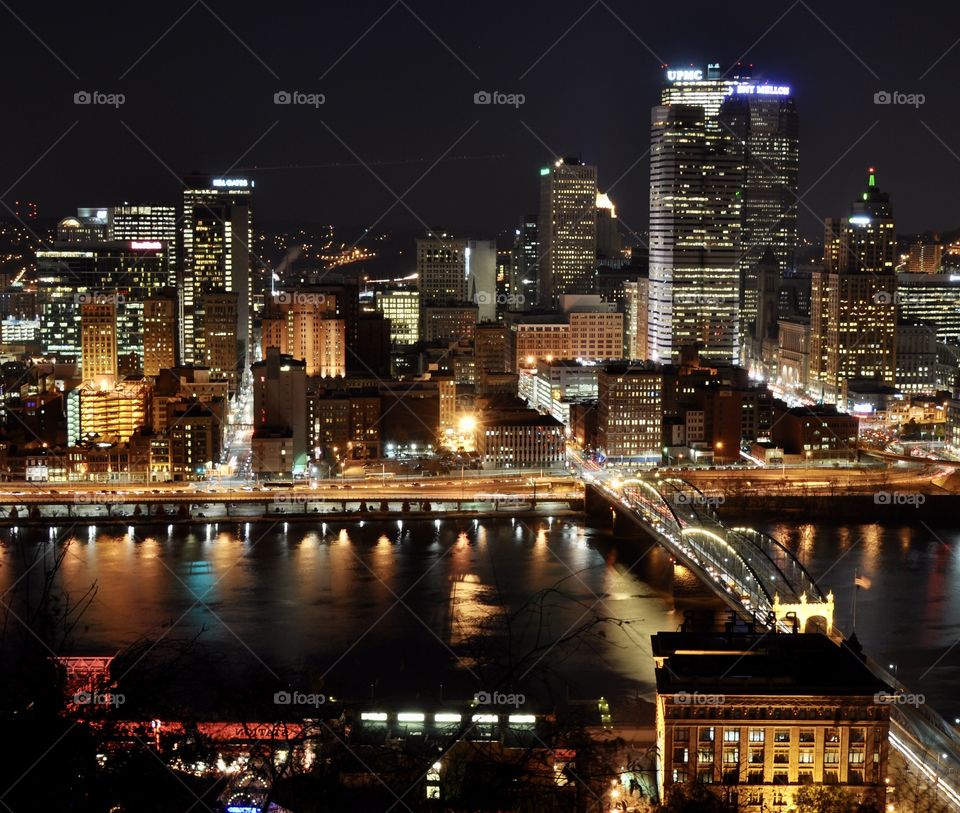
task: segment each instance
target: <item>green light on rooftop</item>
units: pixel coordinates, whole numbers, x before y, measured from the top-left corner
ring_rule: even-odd
[[[544,167],[540,169],[540,175],[542,176],[551,174],[550,173],[550,168],[548,167]]]
[[[869,170],[869,186],[872,188],[876,186],[876,182],[875,169],[871,167]]]

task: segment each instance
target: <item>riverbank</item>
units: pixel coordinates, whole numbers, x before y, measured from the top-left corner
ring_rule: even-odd
[[[346,522],[406,520],[411,521],[489,519],[518,519],[561,518],[582,520],[585,516],[583,511],[549,503],[534,509],[489,511],[483,510],[424,511],[418,509],[390,511],[339,511],[308,513],[278,513],[253,515],[183,516],[178,514],[98,517],[59,516],[34,518],[26,517],[12,518],[0,517],[0,528],[87,527],[119,527],[188,526],[195,525],[228,524],[277,525],[281,523],[290,523],[299,525],[338,522]]]

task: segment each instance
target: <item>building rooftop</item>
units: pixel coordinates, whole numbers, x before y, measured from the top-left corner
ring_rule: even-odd
[[[678,632],[661,632],[652,636],[653,656],[661,665],[656,670],[657,691],[662,694],[701,691],[731,695],[838,695],[859,696],[891,691],[889,687],[872,673],[849,644],[839,645],[823,634],[690,633]]]

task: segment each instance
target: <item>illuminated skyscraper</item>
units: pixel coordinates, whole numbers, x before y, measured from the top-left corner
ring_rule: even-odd
[[[174,206],[143,205],[133,205],[125,204],[109,208],[110,227],[109,231],[111,239],[136,241],[140,243],[153,243],[160,242],[164,243],[168,264],[168,285],[176,286],[177,234],[177,214]]]
[[[719,63],[711,63],[704,67],[665,67],[664,72],[664,85],[661,91],[661,105],[695,105],[703,108],[707,125],[713,129],[719,129],[718,116],[722,104],[733,91],[736,86],[750,79],[751,71],[745,66],[739,65],[725,72],[721,68]]]
[[[181,356],[187,364],[209,364],[205,343],[206,335],[202,322],[203,295],[212,291],[236,292],[237,296],[237,345],[239,355],[235,366],[241,369],[250,347],[250,331],[252,216],[250,203],[253,182],[243,178],[211,178],[203,176],[185,178],[183,222],[183,259],[181,297],[183,343]]]
[[[738,358],[739,273],[738,262],[742,174],[740,163],[732,145],[732,135],[719,128],[709,127],[703,106],[674,104],[653,107],[650,181],[650,232],[647,353],[654,362],[677,363],[683,346],[697,345],[703,355],[735,362]]]
[[[177,215],[175,207],[160,205],[134,205],[126,204],[107,207],[82,207],[77,209],[77,218],[64,220],[61,225],[61,233],[72,242],[76,242],[81,234],[98,235],[97,239],[105,241],[131,241],[141,247],[164,251],[168,267],[167,285],[176,286],[177,230]],[[70,220],[79,221],[80,226],[70,228]]]
[[[811,289],[811,334],[810,369],[811,389],[816,396],[837,402],[845,400],[847,381],[858,379],[874,380],[889,387],[895,385],[896,363],[896,235],[890,196],[877,188],[875,171],[871,168],[867,188],[853,204],[847,218],[826,220],[824,269],[813,273]]]
[[[172,292],[168,295],[155,296],[145,300],[143,304],[143,372],[146,377],[158,376],[160,369],[171,369],[176,366],[176,356],[178,336],[178,309],[176,296]]]
[[[82,301],[97,302],[110,301],[116,305],[118,352],[120,357],[143,357],[143,302],[165,287],[167,270],[166,254],[162,244],[145,244],[135,241],[62,242],[58,241],[53,249],[38,251],[37,307],[41,318],[40,335],[43,352],[63,358],[81,356],[81,317],[79,305]]]
[[[556,308],[562,295],[569,293],[587,293],[591,291],[597,252],[597,171],[595,166],[584,164],[576,158],[567,158],[556,161],[552,166],[541,168],[541,190],[538,234],[539,242],[539,307]]]
[[[797,238],[797,192],[799,157],[799,131],[797,111],[788,86],[739,82],[722,104],[719,114],[720,128],[730,133],[744,169],[741,205],[742,220],[739,261],[741,334],[744,339],[742,361],[759,360],[759,347],[753,347],[746,339],[754,334],[754,323],[757,317],[758,268],[769,251],[776,260],[779,275],[793,267]]]
[[[413,289],[396,289],[378,290],[375,294],[375,307],[380,312],[390,321],[390,336],[392,344],[401,345],[411,345],[419,341],[420,331],[420,292]]]
[[[117,338],[117,309],[114,301],[98,301],[95,296],[80,302],[81,332],[81,363],[83,383],[93,382],[102,389],[107,389],[116,383],[118,371]]]

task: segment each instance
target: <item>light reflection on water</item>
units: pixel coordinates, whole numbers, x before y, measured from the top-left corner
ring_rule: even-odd
[[[93,536],[83,529],[76,533],[59,578],[65,590],[76,594],[96,579],[99,589],[72,650],[79,654],[111,654],[141,637],[199,638],[215,651],[252,651],[256,657],[282,668],[307,668],[325,675],[329,688],[392,684],[412,692],[441,681],[453,687],[476,662],[479,639],[505,636],[509,617],[515,651],[525,647],[524,637],[535,630],[548,644],[595,615],[630,620],[629,626],[605,626],[605,636],[571,652],[546,650],[537,670],[558,670],[573,696],[651,695],[653,683],[648,637],[659,629],[675,627],[668,598],[631,575],[622,576],[591,543],[595,538],[608,543],[602,533],[566,520],[483,520],[461,522],[409,520],[309,526],[217,525],[140,530],[133,536],[100,527]],[[0,590],[13,582],[18,569],[10,532],[0,532]],[[521,609],[530,598],[557,586],[534,625]],[[36,547],[38,533],[22,528],[21,538]]]

